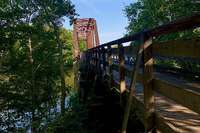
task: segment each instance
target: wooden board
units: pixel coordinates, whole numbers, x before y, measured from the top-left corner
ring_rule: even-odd
[[[156,111],[157,113],[165,124],[166,126],[167,124],[167,128],[162,126],[160,123],[160,122],[162,122],[157,120],[157,125],[160,130],[165,133],[168,133],[172,131],[178,133],[199,133],[200,129],[200,115],[191,110],[190,109],[183,106],[166,97],[163,96],[158,93],[155,94],[156,102]],[[171,130],[168,129],[170,128]]]
[[[156,55],[166,56],[183,57],[188,57],[200,59],[200,38],[193,38],[195,39],[183,40],[175,40],[166,42],[162,42],[153,44],[153,54]]]
[[[191,84],[189,86],[189,82],[186,82],[182,80],[171,77],[169,75],[165,74],[159,74],[157,73],[154,80],[153,79],[154,90],[161,93],[166,96],[185,106],[198,113],[200,113],[200,91],[199,93],[200,88],[200,84],[197,84],[196,82],[196,86],[195,86]],[[164,78],[166,79],[163,79]]]
[[[156,126],[159,131],[163,133],[199,133],[200,129],[200,115],[191,110],[190,109],[183,106],[158,93],[154,93],[155,97],[156,105],[155,103],[156,109],[156,113],[155,117],[156,121]],[[133,98],[133,109],[137,109],[141,113],[139,117],[142,122],[144,123],[144,103],[142,102],[143,98],[143,94],[141,92],[140,94],[136,94],[136,97]]]
[[[139,47],[131,46],[126,46],[125,48],[124,46],[125,55],[130,56],[136,56],[138,48]],[[112,51],[113,55],[118,55],[118,50],[119,52],[118,48],[112,48],[113,53]]]
[[[155,107],[156,113],[156,127],[161,131],[159,132],[170,133],[168,132],[173,133],[185,132],[183,133],[191,132],[198,133],[199,130],[200,132],[200,115],[194,111],[193,111],[189,108],[185,107],[185,105],[182,105],[177,102],[173,101],[170,97],[174,95],[169,91],[169,98],[158,93],[154,94],[155,99],[155,103],[156,109]],[[183,91],[188,91],[196,93],[200,93],[200,88],[198,88],[200,84],[196,83],[183,82],[183,80],[178,79],[169,75],[157,73],[154,73],[154,78],[157,79],[163,80],[176,83],[181,84],[187,83],[187,88],[185,88],[187,90],[180,90]],[[140,92],[135,94],[136,97],[133,99],[138,101],[136,102],[141,104],[137,104],[133,102],[133,107],[139,108],[142,109],[140,113],[144,113],[144,96],[142,92]],[[186,96],[182,98],[191,102],[191,100],[195,96]],[[119,87],[119,83],[115,77],[114,83],[115,81],[115,87]],[[165,88],[165,91],[168,91],[168,89],[177,89],[175,88]],[[129,87],[130,83],[127,83],[127,88]],[[140,119],[144,122],[144,118],[140,118]],[[116,78],[117,73],[116,71],[114,75],[115,75]],[[199,103],[199,100],[195,102]],[[189,93],[185,92],[183,92],[187,94]],[[183,89],[184,88],[179,88],[179,89]],[[140,106],[141,107],[136,107],[136,106]],[[195,105],[199,106],[199,104]]]

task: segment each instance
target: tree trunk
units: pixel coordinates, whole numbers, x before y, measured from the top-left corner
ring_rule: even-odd
[[[33,66],[33,61],[34,63],[33,56],[33,51],[32,46],[31,35],[29,35],[28,44],[28,61],[30,66],[31,82],[31,89],[32,105],[32,123],[35,123],[35,105],[36,97],[35,90],[36,92],[35,87],[35,76]],[[32,133],[35,133],[36,131],[36,127],[35,129],[34,124],[31,129],[32,131]]]
[[[58,44],[59,52],[59,60],[60,70],[61,86],[61,114],[63,115],[65,111],[65,99],[66,95],[65,88],[65,75],[64,68],[63,53],[63,46],[60,41],[59,36],[59,32],[58,34],[59,29],[55,26],[56,38]]]
[[[59,43],[59,51],[60,57],[59,55],[60,60],[59,58],[60,62],[60,71],[61,85],[61,114],[64,114],[65,106],[65,99],[66,95],[65,90],[65,77],[64,68],[63,55],[62,48],[63,50],[62,45],[63,44]]]

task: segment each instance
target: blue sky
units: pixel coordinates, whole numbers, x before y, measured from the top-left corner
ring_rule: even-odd
[[[126,33],[125,27],[127,26],[127,19],[124,14],[123,10],[125,7],[127,5],[135,1],[133,0],[72,0],[72,3],[75,4],[75,7],[78,14],[80,15],[79,18],[95,18],[97,22],[98,30],[101,44],[107,42],[117,39],[124,36],[123,35]],[[72,27],[70,27],[68,22],[67,20],[64,24],[64,27],[72,29]]]

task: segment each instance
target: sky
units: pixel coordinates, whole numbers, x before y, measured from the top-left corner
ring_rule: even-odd
[[[97,22],[98,31],[101,45],[102,44],[116,39],[123,37],[126,32],[125,28],[128,24],[128,22],[123,10],[124,10],[125,6],[130,4],[130,3],[135,1],[133,0],[71,0],[72,2],[75,6],[77,13],[80,15],[79,18],[95,18]],[[68,20],[64,22],[64,27],[68,29],[72,29],[71,25],[70,27]]]

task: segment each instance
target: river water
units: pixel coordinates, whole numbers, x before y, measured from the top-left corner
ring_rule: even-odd
[[[26,132],[27,133],[31,133],[31,129],[32,113],[30,112],[26,112],[22,114],[17,114],[19,113],[15,110],[7,109],[9,110],[4,110],[0,112],[0,119],[1,117],[0,126],[0,133],[12,132],[13,129],[13,132],[17,130],[18,131],[22,131],[22,130]],[[60,113],[61,111],[61,101],[59,97],[56,101],[56,102],[55,106],[49,109],[48,112],[44,112],[47,113],[48,113],[48,118],[44,116],[41,120],[39,124],[40,129],[41,128],[45,126],[50,122],[54,120]],[[65,98],[65,108],[67,109],[69,106],[70,95]],[[36,111],[37,113],[37,110]]]

